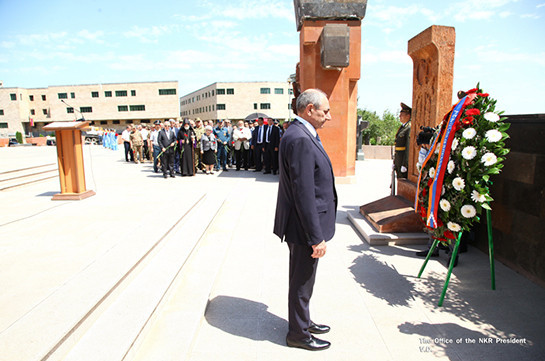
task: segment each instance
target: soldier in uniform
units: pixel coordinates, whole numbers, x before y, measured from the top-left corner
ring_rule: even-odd
[[[400,120],[402,124],[396,133],[395,142],[394,169],[398,178],[407,178],[408,170],[409,149],[410,139],[410,126],[411,114],[412,108],[401,102]]]

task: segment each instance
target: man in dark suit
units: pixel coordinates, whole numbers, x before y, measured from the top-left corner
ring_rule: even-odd
[[[258,126],[254,128],[254,131],[252,135],[251,150],[252,148],[254,156],[255,172],[261,172],[263,164],[262,163],[262,157],[265,150],[265,136],[266,126],[263,125],[264,121],[263,117],[259,117],[257,123],[258,121]]]
[[[274,228],[274,233],[287,243],[290,251],[288,310],[289,314],[289,331],[286,338],[287,346],[310,350],[321,350],[330,347],[330,342],[316,338],[312,334],[329,332],[329,326],[316,324],[310,319],[309,302],[312,295],[318,260],[326,254],[326,242],[334,236],[337,202],[337,198],[331,162],[321,143],[316,131],[331,119],[329,104],[326,94],[316,89],[308,89],[297,98],[297,116],[285,133],[280,143],[279,156],[280,177]]]
[[[170,173],[170,176],[174,178],[174,155],[175,149],[176,137],[171,127],[170,121],[165,121],[164,125],[164,129],[159,132],[158,138],[158,142],[162,152],[161,161],[162,169],[164,178],[167,178],[167,173]]]
[[[265,131],[265,141],[266,145],[265,150],[265,170],[264,174],[270,174],[272,169],[272,174],[276,174],[278,170],[278,155],[280,139],[280,129],[277,125],[277,121],[270,119],[268,123],[267,127]]]

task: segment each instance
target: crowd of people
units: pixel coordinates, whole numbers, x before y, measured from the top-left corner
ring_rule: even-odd
[[[196,119],[186,119],[181,122],[173,119],[162,122],[157,121],[152,125],[128,125],[121,135],[123,141],[126,161],[138,163],[153,162],[153,170],[157,173],[162,172],[164,178],[173,177],[177,174],[183,176],[192,176],[201,171],[205,174],[212,174],[220,170],[227,171],[235,166],[236,171],[252,169],[265,174],[278,174],[278,153],[280,141],[284,131],[289,126],[289,122],[285,122],[281,128],[277,120],[260,118],[254,120],[246,121],[240,120],[233,124],[228,120],[211,121]],[[103,137],[103,142],[108,140]]]

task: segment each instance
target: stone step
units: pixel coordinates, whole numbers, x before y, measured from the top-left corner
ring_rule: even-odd
[[[52,163],[48,164],[44,164],[18,169],[9,170],[0,172],[0,191],[4,191],[35,183],[38,182],[58,177],[58,169],[56,163]]]
[[[199,246],[200,241],[222,205],[224,199],[216,195],[208,195],[180,222],[173,227],[154,251],[146,265],[134,270],[133,275],[124,289],[116,294],[108,305],[82,329],[78,336],[71,340],[65,341],[62,349],[47,360],[82,361],[90,360],[113,361],[124,360],[133,347],[138,343],[139,337],[148,324],[153,321],[154,314],[161,302],[179,274],[185,272],[186,264],[191,261],[192,255]]]
[[[200,235],[189,236],[189,232],[183,236],[179,234],[190,225],[196,224],[194,213],[198,213],[204,222],[209,222],[223,200],[207,198],[205,193],[196,192],[187,196],[187,200],[182,207],[176,208],[180,213],[179,217],[168,216],[172,223],[162,223],[160,228],[147,230],[140,227],[124,230],[125,234],[116,241],[109,241],[110,247],[102,251],[83,268],[74,272],[61,284],[57,286],[44,298],[39,300],[24,313],[10,320],[6,328],[0,330],[0,361],[20,361],[61,360],[72,348],[102,316],[109,308],[114,306],[126,290],[134,290],[130,286],[133,281],[161,275],[163,262],[154,260],[158,255],[167,266],[174,262],[166,258],[164,249],[176,256],[176,261],[182,264],[189,255]],[[111,223],[105,222],[106,229],[102,233],[102,228],[98,229],[96,237],[111,237],[120,233],[106,230],[116,222],[114,218]],[[99,205],[91,202],[87,204],[93,212]],[[134,300],[148,302],[148,298],[137,296]],[[52,251],[53,258],[57,252],[69,253],[75,250]],[[210,207],[208,215],[202,212],[202,207]],[[145,271],[149,264],[155,272]],[[66,265],[60,269],[70,266],[80,267],[78,263],[74,265]],[[165,274],[165,279],[172,278],[172,275]],[[177,241],[178,246],[174,247],[170,244]],[[97,350],[103,345],[94,345]],[[149,287],[156,287],[153,281]],[[154,290],[153,294],[164,292]],[[126,315],[133,316],[132,311]],[[68,226],[67,232],[72,229]]]
[[[240,214],[240,209],[245,207],[250,194],[241,187],[231,193],[234,197],[228,198],[207,230],[199,244],[156,311],[152,322],[148,323],[135,344],[123,360],[128,361],[148,361],[181,360],[187,359],[190,353],[204,318],[210,295],[222,270],[229,249],[233,241],[237,236],[236,231],[247,227],[239,223],[245,221],[239,217],[237,222],[233,222],[233,214]]]

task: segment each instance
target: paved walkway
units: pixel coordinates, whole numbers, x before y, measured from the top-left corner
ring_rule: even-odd
[[[271,234],[277,186],[275,176],[232,171],[211,176],[165,179],[153,173],[149,164],[127,164],[121,151],[114,152],[98,147],[86,147],[84,151],[88,188],[96,190],[97,195],[80,202],[54,202],[49,199],[59,188],[57,179],[0,193],[0,289],[0,360],[9,359],[2,354],[6,347],[26,355],[23,345],[34,329],[41,329],[38,323],[24,323],[45,303],[70,298],[71,304],[63,303],[57,313],[41,321],[48,325],[67,313],[73,312],[90,297],[80,291],[70,294],[70,282],[94,268],[98,272],[119,273],[132,252],[144,249],[166,232],[204,194],[224,203],[201,242],[189,268],[195,271],[183,277],[196,280],[208,269],[216,267],[205,313],[194,315],[199,321],[190,331],[176,310],[181,303],[187,302],[183,280],[174,284],[138,347],[125,359],[142,360],[396,360],[545,360],[545,290],[497,262],[496,267],[497,291],[490,290],[487,255],[472,247],[460,257],[459,266],[455,268],[443,307],[436,306],[446,274],[445,256],[430,261],[422,278],[415,278],[423,261],[413,254],[423,246],[368,246],[355,232],[347,219],[347,212],[356,212],[360,205],[388,195],[389,161],[357,161],[356,184],[337,185],[339,197],[336,237],[329,243],[328,254],[320,262],[312,307],[313,320],[331,325],[332,331],[323,337],[333,343],[330,349],[317,353],[288,348],[284,344],[287,322],[287,247]],[[0,172],[56,160],[55,148],[0,148]],[[1,342],[12,336],[21,324],[19,348]],[[91,288],[102,281],[95,278],[88,281]],[[104,254],[115,258],[115,262],[106,262]],[[188,343],[176,342],[185,336]]]

